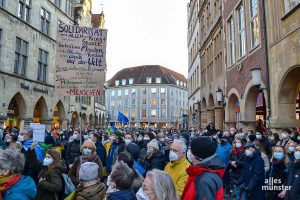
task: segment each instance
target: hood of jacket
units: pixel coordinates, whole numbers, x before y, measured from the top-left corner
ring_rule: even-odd
[[[31,200],[35,200],[37,193],[36,185],[35,184],[32,178],[28,176],[22,176],[20,180],[12,187],[7,191],[6,191],[3,199],[22,199],[27,200],[27,199]]]
[[[209,170],[214,170],[225,169],[226,166],[225,163],[220,160],[217,154],[215,154],[201,161],[196,165],[199,166],[200,166]]]
[[[106,189],[104,184],[99,182],[100,181],[96,182],[96,184],[91,185],[87,187],[79,188],[76,193],[76,196],[80,196],[84,198],[84,199],[88,199],[97,195],[101,196],[105,196]]]

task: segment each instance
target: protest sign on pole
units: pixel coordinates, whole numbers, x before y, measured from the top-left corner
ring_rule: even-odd
[[[56,65],[55,90],[57,95],[66,96],[101,96],[103,93],[103,86],[105,81],[106,63],[106,44],[107,30],[88,27],[84,27],[73,25],[59,24],[57,35]]]
[[[44,142],[45,136],[45,128],[46,130],[45,124],[34,123],[30,123],[30,128],[34,129],[33,130],[33,141],[42,142]]]

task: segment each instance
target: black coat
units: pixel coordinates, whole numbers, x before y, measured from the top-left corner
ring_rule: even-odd
[[[290,170],[289,171],[288,177],[285,185],[290,186],[291,186],[291,190],[288,190],[285,196],[285,200],[300,200],[300,160],[292,165]]]
[[[95,144],[96,148],[96,152],[99,157],[101,161],[103,166],[105,166],[106,154],[106,150],[102,143],[103,142],[97,141]]]
[[[158,150],[154,153],[153,157],[152,157],[149,159],[146,158],[145,160],[146,162],[146,170],[149,171],[153,169],[155,169],[164,170],[165,164],[165,158],[163,153],[161,152],[163,151]]]
[[[248,190],[247,193],[247,200],[264,200],[265,198],[265,192],[261,189],[264,184],[265,179],[264,160],[261,158],[261,154],[259,150],[256,150],[251,157],[246,157],[245,161],[244,162],[244,168],[240,178],[237,184],[238,186],[241,185],[245,186]]]
[[[230,162],[233,161],[235,161],[237,166],[236,168],[234,167],[229,163],[230,170],[229,175],[231,182],[234,183],[238,181],[242,173],[243,169],[244,162],[246,155],[245,157],[244,151],[242,151],[236,154],[232,151],[231,151],[229,155],[229,158]]]
[[[72,142],[67,145],[66,146],[65,155],[64,153],[65,157],[65,162],[67,166],[67,167],[74,162],[75,158],[81,156],[80,147],[80,140],[76,140]]]

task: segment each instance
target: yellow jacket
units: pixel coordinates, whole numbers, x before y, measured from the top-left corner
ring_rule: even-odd
[[[184,187],[188,178],[188,174],[187,174],[186,170],[190,165],[190,164],[186,158],[185,155],[184,157],[177,161],[173,162],[169,162],[166,166],[164,170],[164,171],[170,175],[175,185],[177,193],[178,193],[180,200],[184,189]]]

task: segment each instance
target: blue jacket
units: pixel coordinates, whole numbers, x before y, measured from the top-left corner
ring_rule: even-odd
[[[119,147],[120,146],[126,142],[122,141],[117,141],[119,142],[114,141],[111,146],[109,150],[108,155],[106,158],[106,169],[108,173],[110,173],[112,169],[113,161],[115,152]]]
[[[117,192],[110,193],[107,198],[107,200],[136,200],[136,197],[133,189],[131,187],[130,189],[117,191]]]
[[[36,155],[38,160],[42,162],[44,159],[44,150],[40,145],[36,145],[35,148]],[[30,140],[25,141],[23,145],[23,147],[27,152],[28,150],[29,149],[30,149],[33,142],[33,139],[28,139]]]
[[[217,149],[217,153],[219,157],[219,159],[225,163],[227,167],[229,160],[229,154],[231,150],[231,146],[229,142],[228,142],[224,145],[218,144]]]
[[[133,168],[139,172],[144,178],[146,174],[146,170],[135,160],[134,161]]]
[[[96,149],[97,155],[98,155],[102,163],[103,167],[105,166],[106,152],[105,148],[102,143],[103,142],[98,141],[95,143]]]
[[[264,161],[261,157],[261,154],[259,150],[256,150],[251,157],[246,156],[244,163],[244,168],[240,178],[237,184],[237,185],[241,185],[242,184],[247,188],[249,189],[248,194],[248,198],[246,199],[255,200],[264,200],[265,198],[265,192],[261,189],[264,184],[265,178]]]
[[[12,187],[7,191],[5,192],[3,196],[3,200],[34,200],[36,199],[37,191],[36,186],[32,178],[28,176],[22,176],[20,180]]]

